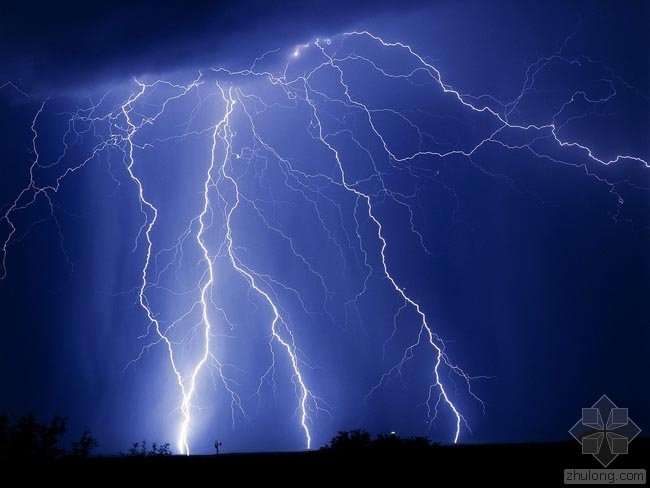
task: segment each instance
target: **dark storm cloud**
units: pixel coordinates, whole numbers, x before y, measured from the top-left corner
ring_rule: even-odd
[[[397,2],[364,0],[351,2],[341,0],[329,1],[262,1],[258,0],[199,2],[177,0],[158,2],[116,0],[112,2],[4,2],[0,9],[0,56],[3,60],[4,78],[21,78],[23,83],[50,86],[137,75],[145,71],[163,71],[192,63],[208,63],[235,54],[259,53],[259,47],[272,42],[273,49],[285,42],[299,42],[312,37],[314,33],[341,29],[361,16],[365,18],[395,10],[403,12],[422,4],[422,0],[408,0]]]

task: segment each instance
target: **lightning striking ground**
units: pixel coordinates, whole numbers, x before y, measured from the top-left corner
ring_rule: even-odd
[[[197,431],[195,414],[212,401],[203,384],[214,374],[214,389],[229,399],[231,420],[252,421],[246,405],[252,397],[261,401],[267,386],[277,395],[282,381],[292,386],[294,411],[304,448],[311,449],[319,415],[332,419],[335,408],[319,391],[318,369],[306,344],[310,322],[350,327],[355,315],[366,336],[378,339],[387,363],[363,397],[366,403],[392,380],[402,379],[407,364],[419,354],[429,359],[427,386],[421,394],[429,424],[443,412],[450,417],[451,440],[456,444],[470,424],[460,406],[470,401],[486,407],[472,385],[491,376],[469,374],[449,357],[443,336],[436,332],[427,306],[405,286],[395,257],[401,250],[391,235],[391,212],[406,211],[406,228],[426,257],[436,254],[419,230],[414,208],[423,189],[432,182],[457,201],[458,195],[439,173],[461,158],[489,177],[503,180],[519,191],[513,180],[477,161],[488,147],[570,167],[599,183],[615,198],[614,220],[621,217],[625,190],[646,193],[649,189],[631,179],[611,179],[605,168],[623,162],[649,168],[648,160],[631,152],[602,156],[590,142],[564,135],[572,125],[603,108],[622,91],[634,89],[592,58],[567,58],[562,49],[529,65],[522,89],[514,100],[504,103],[489,95],[469,95],[445,82],[440,70],[406,43],[389,41],[364,30],[302,44],[287,53],[279,50],[266,52],[245,70],[214,68],[184,82],[135,80],[136,89],[124,98],[108,92],[85,108],[68,113],[61,154],[46,160],[39,150],[39,122],[50,101],[41,102],[31,123],[32,143],[28,183],[1,214],[7,232],[2,246],[1,277],[6,279],[11,266],[10,249],[28,235],[30,226],[19,226],[19,215],[44,199],[57,229],[61,249],[65,251],[64,234],[58,222],[55,198],[62,184],[84,168],[118,159],[123,170],[108,169],[111,180],[121,186],[128,181],[140,218],[132,253],[139,261],[135,294],[146,323],[145,344],[129,366],[141,361],[154,346],[164,348],[176,391],[177,451],[188,455]],[[570,89],[543,121],[527,118],[525,103],[536,94],[537,77],[557,65],[600,69],[602,77],[595,87]],[[254,329],[265,342],[267,365],[251,377],[228,349],[243,329]],[[388,287],[395,301],[391,316],[378,335],[368,329],[360,302],[376,287]],[[166,151],[173,155],[179,176],[191,171],[201,175],[200,186],[181,181],[163,181],[155,165]],[[366,96],[362,82],[385,81],[393,92],[385,100]],[[411,90],[426,93],[433,101],[425,108],[399,108]],[[467,137],[451,137],[444,123],[434,125],[436,103],[447,113],[439,117],[454,127],[471,126]],[[177,202],[169,203],[164,193],[172,189],[192,203],[181,213]],[[302,234],[289,227],[294,214],[316,226]],[[290,271],[271,265],[275,252],[281,253]],[[335,260],[344,273],[336,274],[325,261]],[[292,139],[304,140],[306,151],[295,149]],[[266,252],[257,235],[269,241]],[[5,85],[28,98],[11,82]],[[392,346],[399,336],[406,337],[401,345]],[[239,304],[234,306],[232,294],[238,294]],[[302,284],[291,273],[306,277]],[[348,284],[341,279],[354,273]],[[241,387],[242,380],[256,388]],[[329,257],[319,259],[319,249]]]

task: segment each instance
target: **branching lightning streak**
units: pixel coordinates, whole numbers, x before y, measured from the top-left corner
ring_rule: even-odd
[[[252,289],[262,296],[274,313],[271,324],[272,338],[278,342],[286,352],[290,359],[294,380],[299,392],[299,401],[300,423],[303,429],[306,440],[306,448],[311,449],[311,434],[307,423],[309,419],[308,410],[308,403],[310,398],[318,408],[317,400],[307,387],[300,368],[293,336],[291,332],[270,295],[260,287],[256,279],[255,273],[245,267],[237,257],[234,249],[233,242],[232,218],[240,203],[241,196],[237,182],[227,171],[227,162],[231,154],[229,138],[231,134],[227,124],[223,139],[226,145],[225,156],[220,167],[220,175],[231,184],[235,191],[235,200],[226,211],[226,231],[227,251],[232,267],[248,281]],[[232,87],[228,89],[227,95],[223,88],[219,86],[221,93],[229,108],[225,118],[226,124],[236,102],[232,94]],[[279,326],[283,324],[288,338],[283,337]]]
[[[240,243],[239,217],[248,207],[267,231],[282,241],[292,259],[317,283],[323,298],[319,312],[333,322],[337,321],[328,306],[335,293],[328,288],[328,276],[320,264],[297,244],[298,237],[288,232],[274,215],[280,202],[273,197],[273,186],[266,174],[275,163],[284,180],[282,185],[305,202],[327,240],[335,247],[345,267],[347,250],[358,257],[365,274],[344,304],[353,308],[368,291],[371,277],[381,278],[400,302],[392,318],[392,332],[383,344],[383,353],[400,330],[400,316],[408,310],[418,318],[415,327],[407,326],[409,343],[365,395],[366,402],[392,379],[402,377],[404,368],[420,347],[433,357],[425,403],[428,423],[436,419],[442,406],[453,418],[453,443],[458,442],[463,429],[470,426],[452,395],[453,378],[460,380],[470,397],[486,408],[472,387],[474,380],[489,378],[469,374],[448,358],[444,341],[434,330],[426,308],[402,283],[391,255],[397,252],[380,209],[387,200],[407,211],[409,228],[427,255],[433,255],[415,222],[411,201],[417,200],[419,189],[392,188],[388,180],[389,172],[403,172],[415,179],[428,178],[455,194],[433,169],[418,167],[417,161],[446,161],[462,157],[487,175],[503,177],[483,168],[473,159],[489,146],[528,153],[540,159],[577,168],[606,186],[621,207],[624,202],[614,183],[589,165],[608,166],[624,160],[650,167],[645,158],[628,153],[602,158],[591,145],[561,136],[565,126],[584,115],[566,115],[578,101],[597,107],[616,97],[618,85],[634,88],[612,74],[604,94],[592,95],[585,90],[575,90],[546,122],[517,122],[519,106],[534,87],[538,75],[552,63],[597,63],[589,58],[569,59],[561,50],[530,65],[521,91],[512,102],[504,103],[489,95],[468,96],[444,82],[440,71],[406,43],[388,41],[367,31],[355,31],[298,46],[277,72],[262,67],[278,50],[259,56],[247,70],[212,69],[213,80],[203,73],[185,85],[160,79],[149,83],[136,80],[137,90],[105,112],[105,97],[70,116],[61,155],[49,164],[39,154],[37,124],[47,104],[42,101],[32,121],[31,161],[28,184],[1,215],[9,230],[3,242],[0,279],[6,277],[9,246],[18,241],[16,215],[45,198],[63,250],[63,235],[55,214],[54,195],[67,177],[113,151],[121,156],[127,176],[135,188],[141,219],[133,248],[143,253],[136,298],[148,321],[146,335],[151,341],[129,365],[141,359],[151,347],[162,343],[180,396],[177,445],[180,453],[189,454],[200,377],[213,367],[229,398],[233,425],[237,413],[248,419],[236,379],[225,372],[231,366],[222,360],[219,324],[236,327],[217,297],[217,282],[229,271],[247,285],[250,303],[257,299],[270,314],[267,328],[271,362],[259,379],[258,396],[265,381],[275,382],[276,346],[288,361],[289,380],[294,388],[299,427],[308,450],[313,445],[312,413],[329,412],[329,405],[312,391],[312,380],[306,372],[308,361],[299,346],[299,330],[282,300],[282,293],[290,294],[308,318],[317,315],[298,287],[248,262],[246,246]],[[398,80],[415,85],[420,76],[440,95],[454,101],[458,108],[486,118],[491,126],[475,141],[446,148],[404,112],[392,107],[375,107],[356,92],[346,67],[353,63],[386,80]],[[140,162],[146,152],[164,143],[172,143],[210,134],[209,158],[202,173],[201,203],[171,247],[156,246],[156,237],[161,211]],[[304,168],[265,134],[257,117],[274,109],[306,114],[305,134],[320,149],[318,169]],[[162,284],[164,274],[182,269],[185,249],[193,245],[198,252],[198,276],[179,292]],[[393,117],[418,136],[418,149],[400,153],[390,141],[390,135],[382,126],[382,117]],[[152,138],[148,132],[176,106],[193,106],[180,133]],[[368,42],[381,53],[402,53],[409,67],[403,70],[384,68],[379,61],[346,46],[356,41]],[[161,320],[154,292],[193,297],[190,304],[170,321]],[[92,129],[89,154],[65,166],[68,150]],[[252,172],[259,188],[268,189],[273,210],[266,210],[262,196],[251,195],[242,180],[244,172]],[[354,163],[346,155],[346,144],[359,150],[369,160],[369,174],[354,176]],[[61,167],[53,183],[39,182],[38,170]],[[193,129],[193,122],[204,110],[212,110],[209,126]],[[326,204],[337,216],[328,220],[321,209]],[[371,238],[362,233],[363,221],[373,228]],[[355,133],[357,123],[368,130],[365,138]],[[525,142],[510,142],[512,134],[524,136]],[[568,151],[579,152],[581,160],[571,160]],[[12,82],[2,84],[25,96]],[[337,81],[327,84],[318,78],[329,76]],[[187,321],[192,324],[188,331],[180,331]],[[540,144],[552,142],[553,152]],[[174,256],[164,265],[167,253]],[[310,62],[301,68],[304,58]]]
[[[159,322],[150,307],[147,299],[146,290],[149,283],[148,275],[153,243],[151,239],[151,232],[155,225],[158,215],[156,207],[145,198],[142,182],[135,174],[133,170],[135,162],[133,137],[140,126],[136,125],[131,118],[132,106],[145,92],[148,87],[145,83],[139,83],[140,91],[135,95],[129,98],[122,108],[128,128],[126,135],[128,163],[127,169],[138,190],[138,195],[142,210],[143,206],[152,212],[152,217],[146,217],[143,225],[145,229],[146,249],[145,261],[142,270],[142,280],[138,295],[141,307],[145,310],[148,320],[155,328],[156,334],[165,344],[168,352],[170,364],[182,393],[182,401],[181,408],[183,419],[180,430],[179,439],[179,445],[183,452],[189,453],[186,440],[187,436],[187,427],[190,419],[189,404],[195,383],[196,374],[191,376],[188,387],[176,364],[172,343],[162,330]],[[213,278],[211,265],[209,268],[210,280],[202,289],[201,299],[204,299],[205,290]],[[207,349],[205,354],[197,362],[197,369],[206,362]],[[205,330],[207,335],[209,333],[210,325],[204,310]],[[142,123],[152,123],[155,118],[148,120],[144,119]],[[201,232],[197,236],[197,240],[202,244],[200,240]]]

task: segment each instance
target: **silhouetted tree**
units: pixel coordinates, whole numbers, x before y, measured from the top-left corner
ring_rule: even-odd
[[[92,436],[90,430],[86,429],[82,434],[79,440],[72,443],[71,455],[75,457],[86,458],[90,456],[92,450],[98,446],[97,440]]]
[[[30,412],[18,418],[12,423],[7,415],[0,416],[0,458],[31,458],[54,459],[62,456],[66,452],[60,445],[61,436],[65,433],[67,426],[67,419],[60,416],[54,416],[48,424],[38,422],[34,414]]]
[[[126,453],[121,453],[122,456],[137,457],[150,457],[171,456],[172,454],[169,443],[165,443],[160,445],[153,443],[150,449],[147,448],[147,444],[144,439],[141,443],[135,441]]]
[[[339,431],[337,435],[328,444],[323,447],[324,450],[330,450],[338,452],[349,452],[353,450],[369,449],[378,450],[418,450],[427,449],[438,446],[439,442],[432,442],[426,437],[419,436],[403,438],[394,433],[388,434],[380,434],[373,438],[370,433],[363,429],[357,429],[349,431]]]
[[[403,439],[394,433],[389,434],[378,434],[372,442],[372,448],[387,449],[396,449],[402,447]]]
[[[357,429],[349,431],[339,431],[337,435],[331,440],[328,447],[333,450],[349,450],[353,449],[356,450],[370,447],[371,441],[371,437],[370,433],[363,429]]]
[[[436,447],[440,445],[440,442],[433,442],[426,437],[418,436],[410,437],[404,439],[402,443],[404,448],[411,449],[424,449]]]
[[[172,455],[169,443],[165,443],[158,445],[155,443],[153,443],[148,455],[151,456],[168,456]]]
[[[138,457],[143,457],[147,454],[146,447],[146,441],[142,441],[142,445],[138,442],[134,442],[126,454],[122,453],[123,456]]]

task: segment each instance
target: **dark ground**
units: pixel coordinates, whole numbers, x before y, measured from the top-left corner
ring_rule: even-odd
[[[346,452],[337,452],[322,450],[306,452],[239,454],[222,454],[209,456],[115,457],[91,457],[87,459],[62,459],[41,464],[15,462],[8,468],[15,473],[13,486],[36,480],[88,486],[107,483],[131,486],[159,483],[165,486],[180,484],[184,486],[199,483],[210,486],[282,483],[282,486],[342,486],[374,484],[380,482],[400,485],[417,483],[427,486],[466,486],[477,485],[556,486],[564,484],[563,475],[565,469],[602,469],[602,465],[591,455],[583,455],[579,444],[574,441],[562,443],[442,446],[416,450],[365,449]],[[636,438],[629,446],[629,454],[617,457],[607,468],[613,469],[650,469],[650,438]]]

